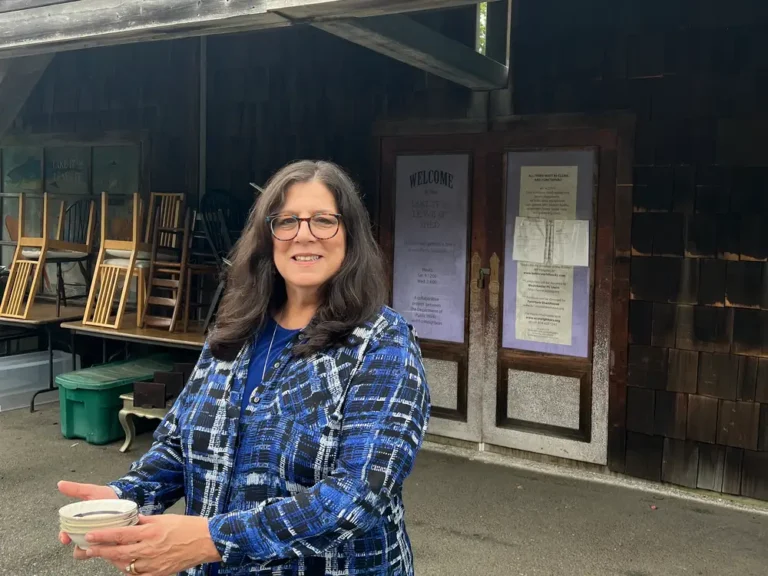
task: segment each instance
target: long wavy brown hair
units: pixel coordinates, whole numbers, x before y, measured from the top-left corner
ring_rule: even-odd
[[[369,217],[353,181],[339,166],[329,162],[303,160],[286,165],[272,177],[251,210],[246,226],[233,251],[224,294],[209,341],[213,355],[219,359],[232,360],[245,343],[264,326],[269,315],[280,309],[286,301],[285,281],[278,272],[273,260],[273,239],[266,218],[278,212],[284,203],[286,193],[293,184],[314,181],[324,184],[334,195],[346,235],[346,254],[340,269],[324,286],[320,305],[313,320],[305,330],[305,340],[294,348],[296,355],[304,355],[336,345],[349,336],[353,329],[372,317],[386,300],[385,275],[380,251],[373,237]]]

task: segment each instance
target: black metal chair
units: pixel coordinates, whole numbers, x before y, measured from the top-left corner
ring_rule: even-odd
[[[199,211],[203,214],[214,214],[220,210],[225,223],[225,227],[230,238],[237,238],[244,228],[252,204],[235,194],[228,191],[218,189],[214,189],[207,192],[200,201]]]
[[[226,281],[226,272],[231,263],[228,259],[233,247],[229,229],[222,209],[216,209],[215,211],[199,213],[202,231],[211,249],[216,265],[216,272],[219,281],[211,299],[203,326],[203,333],[207,331],[216,312],[222,296]]]

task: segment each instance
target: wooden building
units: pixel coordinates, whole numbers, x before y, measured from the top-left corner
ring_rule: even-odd
[[[651,2],[636,0],[522,0],[489,2],[485,56],[476,50],[478,6],[464,1],[266,0],[261,2],[149,0],[115,16],[114,0],[12,0],[0,8],[0,140],[4,160],[20,148],[92,147],[136,145],[140,191],[185,191],[193,197],[216,190],[251,203],[250,182],[261,184],[285,162],[306,157],[331,159],[346,167],[361,185],[392,271],[393,302],[420,329],[435,409],[430,432],[441,441],[565,462],[573,461],[642,478],[768,500],[768,225],[768,148],[764,142],[764,91],[768,86],[768,9],[760,0]],[[99,192],[92,176],[88,193]]]

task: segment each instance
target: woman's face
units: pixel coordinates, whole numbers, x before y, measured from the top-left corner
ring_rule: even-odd
[[[346,251],[346,237],[343,223],[333,215],[338,214],[338,209],[334,196],[324,184],[314,181],[293,184],[287,191],[283,205],[270,223],[274,232],[285,240],[278,240],[273,233],[273,257],[277,270],[283,278],[288,289],[316,291],[338,272],[344,259]],[[311,229],[308,221],[296,222],[295,218],[312,218]]]

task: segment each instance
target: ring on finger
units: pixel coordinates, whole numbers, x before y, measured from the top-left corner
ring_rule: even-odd
[[[140,574],[136,569],[135,565],[137,561],[133,561],[126,567],[125,571],[127,574],[136,575]]]

